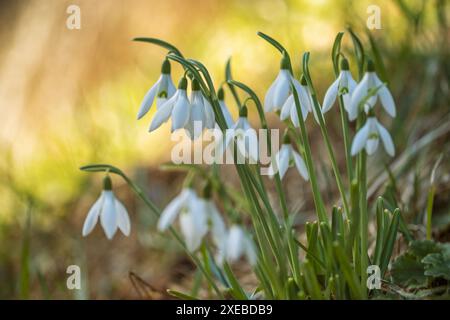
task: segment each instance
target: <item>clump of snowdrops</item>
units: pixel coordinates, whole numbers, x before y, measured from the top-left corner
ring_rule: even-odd
[[[223,151],[229,149],[247,156],[247,162],[234,164],[239,179],[245,204],[240,206],[226,191],[218,164],[214,163],[199,174],[197,170],[190,170],[178,196],[163,209],[149,199],[138,185],[119,169],[111,165],[95,164],[82,167],[85,172],[105,172],[104,189],[88,214],[83,229],[83,237],[91,232],[99,219],[107,237],[111,239],[118,229],[127,236],[130,232],[130,220],[126,209],[114,195],[111,175],[119,175],[158,218],[158,230],[173,235],[200,271],[210,290],[212,297],[242,299],[367,299],[373,294],[368,285],[368,266],[377,266],[381,282],[386,276],[397,235],[401,228],[407,235],[399,209],[388,210],[382,197],[368,203],[366,158],[378,151],[394,157],[395,148],[389,132],[378,119],[381,112],[395,118],[396,113],[395,104],[387,86],[377,75],[376,68],[357,36],[349,30],[355,53],[347,58],[341,50],[342,32],[337,35],[331,54],[334,71],[336,77],[321,100],[317,94],[309,68],[310,52],[304,53],[301,63],[302,75],[294,74],[289,53],[278,41],[262,33],[257,33],[280,53],[280,70],[262,102],[253,90],[245,84],[232,79],[229,62],[227,63],[225,85],[216,88],[207,68],[200,62],[186,57],[173,45],[156,38],[137,38],[133,40],[155,44],[169,51],[162,64],[161,75],[145,96],[138,112],[138,119],[143,118],[155,103],[157,110],[148,129],[151,133],[170,119],[172,132],[183,129],[191,139],[198,139],[204,130],[212,130],[240,132],[252,129],[247,119],[250,103],[256,107],[262,129],[267,129],[266,113],[275,112],[286,125],[281,147],[273,156],[267,172],[276,188],[279,213],[271,202],[261,174],[257,148],[239,134],[218,141]],[[294,226],[294,216],[288,210],[282,179],[289,167],[295,167],[299,174],[311,187],[317,220],[306,223],[306,242],[301,243],[299,233]],[[306,121],[313,121],[320,129],[340,197],[339,202],[334,204],[325,203],[318,185],[316,159],[322,155],[311,153],[310,139],[306,125]],[[251,265],[259,283],[251,290],[244,290],[234,272],[233,264],[244,260]],[[340,116],[344,149],[339,150],[331,143],[326,120],[332,114]],[[176,88],[171,77],[171,62],[180,64],[185,71]],[[341,177],[336,158],[336,152],[345,152],[347,180]],[[239,119],[233,119],[225,101],[225,89],[239,109]],[[369,239],[369,211],[372,207],[375,213],[376,227],[376,239]],[[179,298],[191,298],[188,293],[169,291]],[[359,74],[352,75],[350,69],[353,62]],[[200,135],[194,128],[195,122],[201,122]],[[239,89],[248,97],[243,102],[239,97]],[[214,198],[221,202],[217,207]]]

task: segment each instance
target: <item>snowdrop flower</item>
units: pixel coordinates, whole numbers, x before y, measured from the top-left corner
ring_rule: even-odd
[[[380,138],[382,142],[387,153],[391,156],[395,156],[395,150],[393,142],[391,137],[387,129],[382,126],[374,116],[369,116],[366,122],[362,128],[356,134],[352,144],[351,151],[352,156],[353,156],[360,152],[365,147],[367,154],[371,155],[375,152],[378,147]]]
[[[227,238],[222,249],[221,255],[219,258],[219,264],[222,264],[224,259],[225,260],[230,263],[236,262],[244,255],[252,266],[256,265],[257,261],[257,255],[255,247],[253,242],[250,236],[241,226],[235,224],[230,227],[228,233]]]
[[[309,112],[312,111],[311,100],[308,88],[307,89],[306,81],[302,75],[302,83],[296,82],[292,82],[297,92],[300,104],[300,108],[302,112],[303,121],[306,121]],[[299,127],[299,120],[297,110],[293,93],[291,93],[285,103],[283,104],[280,115],[280,119],[283,121],[290,118],[295,127]]]
[[[138,120],[144,116],[150,109],[156,96],[156,104],[158,109],[166,100],[173,96],[176,90],[170,75],[171,69],[170,62],[166,59],[162,65],[161,71],[161,75],[157,81],[149,90],[146,94],[141,104],[137,117]]]
[[[126,237],[130,234],[130,220],[126,209],[120,201],[115,196],[112,190],[112,183],[109,176],[105,176],[103,184],[104,184],[103,190],[99,198],[90,209],[83,226],[82,235],[86,236],[91,233],[97,223],[99,216],[100,218],[100,222],[108,239],[112,239],[118,228],[119,228]]]
[[[177,90],[173,96],[162,104],[158,109],[152,121],[149,131],[153,131],[160,127],[163,123],[167,121],[171,118],[172,120],[172,126],[171,130],[172,132],[178,129],[184,128],[187,123],[189,119],[190,109],[190,103],[186,93],[187,85],[187,81],[186,77],[182,77],[180,81]]]
[[[227,129],[225,138],[219,139],[217,140],[217,144],[215,148],[218,155],[223,154],[228,148],[232,148],[234,146],[234,142],[236,143],[238,155],[238,163],[240,163],[240,159],[244,158],[249,160],[251,164],[252,163],[256,163],[258,160],[258,145],[257,136],[255,131],[250,125],[247,118],[247,107],[243,106],[240,110],[238,119],[231,129]]]
[[[381,104],[388,114],[392,117],[396,117],[396,107],[392,96],[386,85],[382,83],[375,72],[375,68],[373,63],[370,59],[367,64],[367,70],[362,80],[355,88],[352,95],[349,110],[349,116],[350,120],[356,120],[358,113],[360,104],[365,101],[364,108],[367,114],[375,104],[378,96],[380,98]]]
[[[344,108],[349,113],[350,102],[351,96],[356,86],[356,83],[353,78],[349,70],[349,65],[347,59],[343,58],[341,61],[340,68],[341,70],[339,75],[335,81],[331,85],[328,89],[325,95],[322,107],[322,113],[325,113],[330,110],[334,103],[338,94],[342,96],[343,100]]]
[[[214,128],[215,122],[215,116],[211,105],[208,101],[203,95],[200,90],[200,86],[198,80],[194,79],[192,81],[191,106],[190,104],[189,118],[184,128],[192,140],[193,140],[199,137],[205,128],[210,129]]]
[[[283,138],[283,142],[282,146],[278,152],[275,156],[270,165],[268,170],[269,176],[273,177],[278,171],[282,180],[288,168],[295,165],[297,169],[300,174],[305,180],[309,180],[308,170],[304,161],[298,152],[293,149],[291,145],[289,135],[286,133]]]
[[[179,215],[179,220],[180,228],[184,238],[188,250],[192,252],[196,250],[201,244],[203,238],[206,234],[208,230],[207,217],[202,203],[193,189],[189,188],[185,188],[177,197],[173,199],[163,211],[159,219],[157,226],[159,231],[166,231],[174,222]]]
[[[224,90],[221,88],[220,88],[217,95],[218,97],[220,107],[226,122],[228,128],[232,128],[234,124],[234,121],[225,103],[224,98]]]
[[[294,83],[294,85],[299,85],[298,81],[294,78],[290,72],[289,67],[289,62],[287,58],[283,56],[280,66],[280,70],[278,75],[275,80],[269,88],[266,94],[264,102],[264,108],[265,112],[276,111],[281,110],[283,106],[288,98],[291,92],[291,83]]]

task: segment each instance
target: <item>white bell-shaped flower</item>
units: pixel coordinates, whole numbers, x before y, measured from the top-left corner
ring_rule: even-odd
[[[167,230],[171,226],[172,226],[176,218],[179,217],[179,225],[185,241],[186,246],[190,252],[197,250],[201,243],[203,238],[206,234],[208,230],[208,222],[203,203],[202,203],[194,190],[190,188],[184,188],[180,194],[171,201],[163,211],[158,221],[158,230],[163,231]]]
[[[155,114],[149,129],[150,132],[155,130],[160,127],[163,123],[167,121],[171,118],[172,122],[172,126],[171,130],[172,132],[178,129],[184,128],[188,122],[190,115],[190,108],[191,110],[190,102],[187,96],[187,80],[184,76],[180,81],[177,90],[174,95],[160,106]]]
[[[312,111],[311,100],[308,88],[306,83],[300,83],[296,81],[292,83],[295,87],[300,103],[300,107],[302,114],[303,121],[306,121],[308,114]],[[299,119],[295,102],[294,94],[292,92],[282,107],[280,115],[280,119],[283,121],[290,118],[295,127],[299,127]],[[302,76],[302,82],[304,82],[304,78]]]
[[[354,90],[357,85],[350,72],[348,62],[345,58],[341,60],[340,71],[339,75],[335,81],[331,85],[326,92],[323,103],[322,108],[322,113],[329,111],[335,102],[338,95],[342,95],[344,108],[348,113],[350,107],[351,97]]]
[[[291,84],[294,83],[294,85],[299,85],[298,81],[293,77],[289,69],[289,62],[287,57],[283,57],[281,61],[279,74],[269,88],[266,94],[264,102],[264,108],[265,112],[276,111],[281,110],[292,91],[291,88]]]
[[[289,167],[295,166],[297,170],[300,174],[305,180],[309,180],[309,176],[307,168],[305,163],[303,159],[298,152],[297,152],[292,148],[288,134],[286,133],[283,139],[283,143],[279,151],[275,155],[269,167],[268,172],[269,176],[273,177],[278,171],[281,179],[283,178]]]
[[[257,264],[257,255],[254,243],[250,236],[241,226],[235,224],[230,227],[228,232],[226,240],[223,246],[220,250],[218,260],[219,264],[222,264],[225,260],[230,263],[238,261],[241,257],[245,256],[250,264],[253,266]]]
[[[395,148],[391,137],[387,129],[382,126],[374,116],[369,116],[366,122],[362,128],[358,131],[354,138],[351,149],[351,153],[353,156],[360,152],[364,147],[368,155],[372,155],[378,147],[380,138],[387,153],[391,156],[395,156]]]
[[[352,95],[349,110],[349,119],[354,120],[356,119],[360,110],[360,105],[363,104],[365,112],[368,113],[372,109],[376,102],[378,97],[379,97],[382,106],[391,117],[396,117],[396,107],[392,96],[385,83],[381,82],[376,73],[373,62],[369,59],[367,66],[367,70],[362,80],[355,88]]]
[[[238,119],[232,128],[227,130],[225,137],[216,140],[215,150],[217,150],[217,155],[221,155],[228,149],[234,152],[234,142],[236,145],[238,161],[239,164],[241,160],[248,159],[250,163],[257,163],[258,159],[258,143],[256,131],[251,126],[247,118],[247,107],[243,106],[240,111]]]
[[[192,82],[191,105],[189,119],[185,127],[186,132],[192,140],[196,139],[201,136],[204,129],[210,129],[214,128],[215,122],[215,117],[214,112],[211,105],[208,101],[203,95],[200,90],[200,86],[197,80],[193,78]]]
[[[161,74],[159,78],[155,84],[149,89],[144,98],[142,102],[138,113],[137,118],[138,119],[142,118],[150,109],[156,97],[156,104],[158,108],[165,102],[174,95],[176,89],[171,78],[171,68],[169,60],[165,60],[162,65]]]
[[[106,176],[104,179],[104,187],[100,196],[89,211],[83,226],[82,235],[86,236],[91,233],[98,221],[99,217],[101,225],[108,239],[112,239],[119,228],[126,237],[130,234],[130,220],[126,209],[120,201],[115,196],[112,190],[112,183],[110,177]]]

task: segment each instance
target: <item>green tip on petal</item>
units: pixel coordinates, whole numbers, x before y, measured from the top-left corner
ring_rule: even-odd
[[[162,65],[161,69],[161,73],[164,74],[170,74],[171,72],[171,67],[170,63],[168,59],[165,59]]]
[[[191,83],[192,89],[194,91],[199,91],[200,89],[200,85],[198,80],[194,78]]]
[[[107,191],[113,190],[112,189],[112,181],[110,177],[108,176],[110,175],[106,175],[103,180],[103,189]]]
[[[343,58],[340,62],[340,69],[344,71],[348,71],[349,69],[349,64],[347,59],[345,58]]]
[[[187,88],[187,83],[188,85],[186,77],[182,77],[179,82],[178,87],[178,89],[186,90]]]
[[[302,86],[307,86],[307,82],[305,77],[302,73],[301,79],[300,77],[300,82]]]
[[[285,55],[283,55],[283,59],[282,57],[280,64],[280,69],[283,69],[288,70],[289,68],[289,60],[287,56]]]
[[[367,62],[367,72],[374,72],[375,70],[375,66],[372,60],[370,58]]]
[[[246,106],[243,106],[239,111],[239,116],[242,117],[247,117],[248,115],[248,111]]]
[[[217,96],[219,100],[223,101],[224,99],[224,92],[223,88],[219,88],[218,93],[217,91]]]

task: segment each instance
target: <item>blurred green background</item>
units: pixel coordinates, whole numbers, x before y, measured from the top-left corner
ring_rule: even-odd
[[[445,153],[436,205],[446,226],[448,218],[449,176],[448,172],[449,128],[449,4],[444,0],[362,1],[325,0],[311,1],[238,1],[175,0],[161,1],[116,0],[112,1],[65,0],[27,1],[1,1],[0,8],[0,97],[2,112],[0,134],[0,298],[140,298],[130,279],[131,271],[150,284],[156,299],[167,286],[181,286],[193,269],[174,244],[154,231],[154,221],[119,178],[114,180],[116,193],[128,208],[132,221],[132,234],[129,239],[117,234],[113,241],[107,241],[99,227],[84,240],[81,236],[81,228],[87,211],[100,192],[101,175],[89,175],[78,170],[79,166],[91,163],[108,163],[118,166],[137,179],[159,206],[163,206],[180,187],[182,175],[175,172],[159,171],[157,166],[170,160],[169,129],[165,126],[150,135],[147,131],[154,110],[141,121],[136,121],[136,114],[144,94],[157,78],[165,52],[151,45],[131,41],[133,37],[144,36],[162,38],[176,45],[187,56],[203,61],[218,84],[224,80],[224,63],[232,55],[233,77],[251,86],[262,98],[278,71],[279,55],[255,34],[261,30],[283,43],[291,53],[298,76],[301,54],[310,50],[312,76],[321,98],[334,78],[330,54],[335,34],[349,26],[362,38],[367,50],[373,55],[371,43],[375,43],[383,62],[378,64],[382,79],[388,81],[398,107],[398,116],[394,121],[384,117],[383,122],[393,134],[399,159],[426,134],[436,132],[429,143],[412,155],[406,153],[406,161],[397,172],[401,176],[400,197],[414,219],[420,221],[423,210],[423,188],[428,188],[430,169],[440,153]],[[82,290],[69,291],[66,287],[66,267],[72,264],[80,265],[83,277]],[[367,8],[371,3],[381,8],[381,29],[369,31],[366,26]],[[81,30],[66,29],[67,6],[77,4],[81,10]],[[327,118],[338,143],[340,138],[338,113]],[[378,156],[373,162],[373,177],[388,160]],[[343,39],[355,73],[350,37]],[[312,209],[307,193],[298,206],[306,211]],[[181,74],[181,67],[173,65],[174,82]],[[281,123],[271,114],[271,127]],[[312,138],[320,140],[318,132],[312,131]],[[292,198],[298,198],[295,187],[291,192]],[[228,103],[236,116],[234,105],[229,98]],[[315,144],[316,153],[321,151],[322,146]],[[296,177],[287,180],[295,185]],[[331,200],[335,190],[329,190]]]

